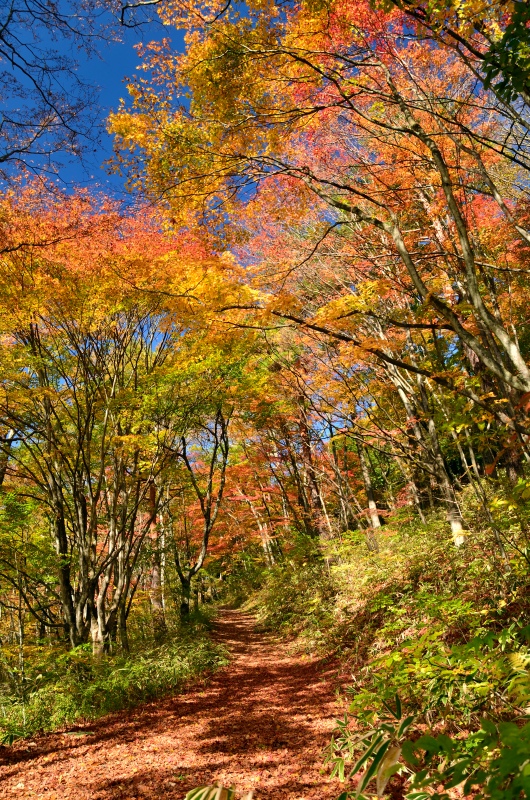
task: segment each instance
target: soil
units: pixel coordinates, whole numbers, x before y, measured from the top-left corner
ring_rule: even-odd
[[[336,665],[301,654],[291,654],[287,645],[256,631],[253,618],[236,611],[223,611],[216,627],[215,637],[229,648],[233,657],[229,666],[211,675],[205,683],[191,686],[184,693],[102,718],[94,723],[0,749],[0,798],[63,800],[132,800],[149,799],[181,800],[191,788],[218,783],[240,791],[254,790],[254,800],[332,800],[340,794],[342,786],[322,769],[322,751],[329,740],[339,710],[334,699]]]

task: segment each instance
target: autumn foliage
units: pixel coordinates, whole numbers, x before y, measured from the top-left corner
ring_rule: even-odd
[[[134,651],[140,640],[161,648],[197,611],[223,597],[239,602],[251,595],[267,624],[313,635],[312,645],[338,650],[356,641],[355,670],[365,669],[364,659],[380,659],[352,702],[359,724],[381,723],[396,691],[410,705],[417,732],[453,735],[461,721],[479,737],[473,765],[496,775],[491,752],[504,752],[503,729],[479,729],[481,713],[511,725],[525,702],[528,547],[530,357],[528,328],[529,272],[527,17],[519,2],[481,4],[397,2],[210,3],[159,2],[155,7],[164,25],[184,31],[185,47],[177,52],[170,37],[139,45],[140,69],[128,86],[129,98],[107,121],[115,142],[114,171],[126,176],[134,201],[128,208],[88,191],[63,192],[50,182],[22,175],[0,196],[0,477],[4,503],[0,519],[0,595],[6,639],[23,668],[29,640],[73,649],[89,645],[96,660]],[[420,759],[402,740],[406,732],[385,724],[374,736],[389,775],[377,772],[382,795],[400,760],[384,761],[385,750],[407,754],[416,777],[436,763],[439,784],[454,789],[431,742]],[[487,709],[471,679],[459,700],[439,690],[444,713],[421,702],[447,683],[453,667],[471,675],[470,641],[483,654],[474,674],[491,706]],[[408,666],[393,679],[394,635],[407,644]],[[506,641],[521,659],[515,678],[499,654]],[[337,771],[351,742],[342,727],[343,750],[329,752]],[[498,616],[478,625],[486,599],[498,605]],[[452,765],[460,746],[441,742]],[[405,625],[388,621],[383,610],[391,606]],[[461,605],[453,607],[450,592],[462,593]],[[449,662],[443,677],[431,665]],[[437,597],[444,624],[430,604]]]

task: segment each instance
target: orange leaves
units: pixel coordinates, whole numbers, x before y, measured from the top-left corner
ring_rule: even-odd
[[[20,187],[20,191],[7,193],[0,205],[0,282],[6,325],[24,325],[34,316],[68,308],[80,319],[96,321],[132,304],[156,307],[171,320],[188,325],[192,320],[204,322],[206,313],[211,315],[212,307],[228,303],[239,297],[240,271],[230,256],[214,257],[209,253],[207,240],[184,230],[179,235],[163,233],[161,222],[155,214],[145,209],[136,209],[133,214],[121,214],[118,208],[105,200],[93,199],[83,192],[68,197],[51,186],[45,192],[40,182]]]

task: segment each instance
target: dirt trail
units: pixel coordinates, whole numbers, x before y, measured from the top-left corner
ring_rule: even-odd
[[[205,684],[189,688],[185,693],[109,716],[83,728],[89,735],[59,733],[0,749],[0,798],[40,798],[48,800],[130,800],[143,798],[175,800],[195,786],[217,782],[243,790],[255,789],[255,800],[333,800],[340,792],[340,785],[320,773],[322,749],[328,741],[337,710],[333,690],[333,671],[322,662],[298,655],[289,655],[286,646],[254,631],[253,619],[235,611],[224,611],[217,625],[216,637],[228,647],[234,656],[231,664],[211,677]]]

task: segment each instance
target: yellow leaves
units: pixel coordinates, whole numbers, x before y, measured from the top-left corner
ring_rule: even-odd
[[[315,316],[315,320],[320,322],[341,320],[371,311],[376,307],[380,298],[381,286],[379,281],[367,281],[358,286],[355,294],[344,295],[333,300],[321,308]]]
[[[385,105],[380,101],[378,101],[373,103],[370,109],[370,114],[372,118],[377,119],[383,119],[386,113]]]
[[[477,24],[484,26],[489,35],[493,38],[499,38],[502,34],[502,28],[501,21],[513,13],[514,7],[514,0],[493,0],[489,3],[482,0],[432,0],[427,5],[429,18],[434,22],[454,28],[464,35],[473,35]],[[395,4],[387,0],[383,0],[376,5],[389,12]],[[420,6],[419,2],[412,5]]]
[[[142,437],[136,434],[130,434],[112,437],[115,448],[124,452],[122,453],[133,454],[140,450],[143,443]]]
[[[142,114],[133,114],[123,110],[109,114],[107,128],[109,133],[116,135],[120,140],[123,147],[131,149],[137,146],[145,148],[149,145],[150,139],[149,135],[152,124],[148,117]],[[140,94],[131,87],[131,93],[134,99],[139,100]]]
[[[526,671],[530,665],[530,654],[526,652],[516,652],[508,654],[508,659],[514,671]],[[506,605],[505,601],[503,605]]]

